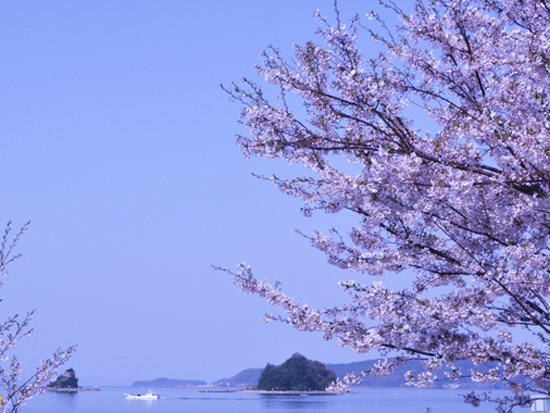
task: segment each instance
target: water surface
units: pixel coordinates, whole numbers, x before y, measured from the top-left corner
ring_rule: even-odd
[[[33,398],[23,410],[23,413],[139,413],[143,412],[168,413],[186,412],[191,413],[357,413],[424,413],[428,407],[435,413],[485,413],[494,412],[495,405],[486,403],[477,408],[466,405],[458,395],[468,392],[464,390],[388,389],[372,389],[356,388],[350,394],[331,396],[290,396],[280,395],[274,396],[239,393],[201,393],[198,388],[152,389],[161,396],[161,400],[126,400],[124,392],[137,392],[134,388],[101,388],[100,392],[56,393],[48,393],[41,397]],[[517,409],[518,413],[529,413],[528,409]],[[493,394],[507,394],[502,391],[493,391]]]

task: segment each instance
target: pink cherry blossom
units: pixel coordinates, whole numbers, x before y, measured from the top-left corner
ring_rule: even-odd
[[[251,132],[236,139],[244,155],[280,159],[305,166],[311,174],[290,179],[266,178],[286,194],[303,200],[305,214],[351,212],[358,218],[354,227],[306,235],[313,246],[326,254],[329,263],[356,273],[359,281],[350,280],[340,283],[349,298],[345,304],[331,309],[314,309],[285,295],[279,288],[255,278],[250,268],[243,265],[234,273],[236,285],[244,292],[259,294],[287,314],[279,318],[303,331],[318,331],[360,354],[376,349],[388,360],[374,371],[380,375],[411,359],[424,359],[425,372],[407,375],[408,383],[424,387],[434,380],[454,380],[462,376],[486,383],[502,382],[512,391],[512,397],[497,400],[500,411],[529,403],[528,393],[550,396],[550,254],[550,5],[544,0],[417,0],[409,14],[390,2],[386,5],[400,17],[401,24],[393,31],[373,11],[364,22],[358,15],[345,25],[338,19],[335,25],[319,15],[318,39],[296,47],[293,59],[287,59],[274,47],[262,53],[263,63],[257,69],[262,81],[245,80],[227,92],[242,105],[242,122]],[[364,275],[395,276],[403,272],[412,275],[410,285],[394,292],[378,282],[368,285]],[[358,48],[359,36],[366,36],[386,49],[378,54]],[[455,362],[470,359],[478,368],[462,372]],[[492,396],[472,393],[464,399],[475,405]],[[357,379],[355,375],[333,386],[337,390]],[[299,98],[304,108],[291,107]]]
[[[35,395],[43,394],[45,386],[55,379],[58,367],[68,360],[75,347],[71,347],[66,350],[57,350],[48,360],[41,360],[39,365],[33,374],[26,373],[23,380],[22,364],[12,352],[19,340],[25,337],[32,337],[33,331],[29,326],[33,312],[28,313],[21,319],[17,314],[0,324],[0,394],[2,394],[2,402],[0,406],[0,412],[17,412]],[[29,223],[25,224],[16,236],[10,240],[11,222],[9,222],[0,241],[0,273],[4,276],[9,273],[9,264],[15,260],[22,257],[20,254],[13,254],[13,250],[16,246],[22,234],[27,230]]]

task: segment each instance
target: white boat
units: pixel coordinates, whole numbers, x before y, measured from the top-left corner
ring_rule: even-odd
[[[125,395],[127,399],[143,400],[153,400],[160,399],[160,395],[153,393],[150,389],[147,393],[137,394],[129,393],[125,393]]]

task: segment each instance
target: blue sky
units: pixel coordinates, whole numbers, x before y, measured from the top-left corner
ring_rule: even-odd
[[[322,307],[342,301],[337,280],[358,277],[329,266],[320,252],[311,248],[306,240],[292,233],[296,227],[307,233],[314,227],[324,229],[343,219],[331,216],[306,219],[299,214],[300,203],[252,176],[250,172],[291,176],[295,171],[280,162],[244,159],[235,144],[235,134],[244,132],[238,124],[239,105],[230,103],[218,85],[238,81],[242,75],[252,77],[262,49],[273,43],[290,57],[293,44],[312,38],[318,23],[312,14],[317,9],[334,18],[332,0],[302,1],[129,1],[71,1],[0,2],[0,141],[2,145],[0,221],[13,220],[16,227],[33,220],[18,249],[27,257],[13,264],[11,274],[3,281],[1,316],[38,309],[32,323],[37,337],[20,342],[17,352],[28,371],[57,348],[77,344],[78,349],[70,363],[83,385],[130,385],[133,381],[163,377],[211,381],[232,375],[245,368],[281,363],[295,351],[324,362],[351,362],[375,356],[355,354],[314,334],[299,333],[282,324],[263,324],[259,318],[272,309],[259,298],[240,294],[226,274],[212,270],[211,265],[233,268],[243,260],[252,265],[259,277],[282,281],[284,290],[294,297]],[[367,13],[378,1],[341,0],[341,17]]]

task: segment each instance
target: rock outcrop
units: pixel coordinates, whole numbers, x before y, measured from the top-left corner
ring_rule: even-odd
[[[48,385],[48,388],[57,389],[78,389],[78,378],[76,377],[74,369],[70,368],[65,371],[63,375],[58,376],[56,380]]]

